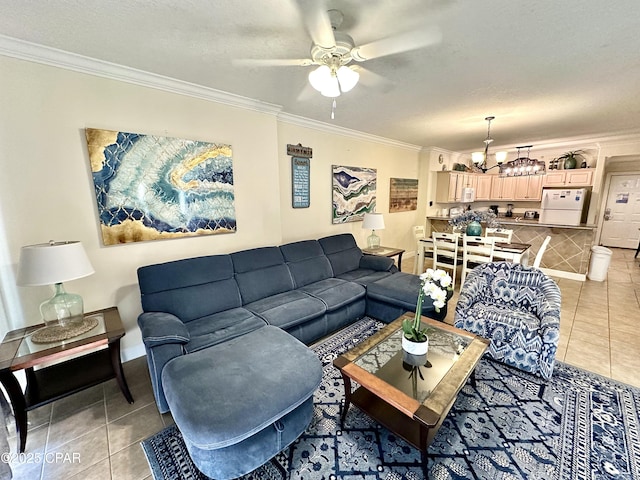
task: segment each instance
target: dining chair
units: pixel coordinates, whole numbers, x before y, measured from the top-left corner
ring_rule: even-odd
[[[463,254],[461,280],[461,289],[464,284],[467,273],[482,264],[493,262],[495,242],[498,237],[466,236],[463,237]]]
[[[503,241],[506,243],[511,243],[513,234],[513,229],[506,229],[498,227],[494,228],[488,227],[485,230],[485,237],[495,237],[500,239],[496,241]]]
[[[414,238],[416,242],[416,251],[413,274],[422,274],[418,267],[420,259],[420,253],[422,250],[422,263],[423,267],[425,258],[432,258],[433,254],[433,248],[432,239],[426,236],[424,226],[420,225],[415,225],[413,229]]]
[[[551,239],[551,236],[547,236],[543,242],[541,246],[536,255],[533,265],[533,267],[538,268],[540,268],[541,260],[548,245]]]
[[[455,283],[458,264],[458,239],[460,235],[456,233],[432,232],[433,246],[433,269],[443,268],[452,271],[451,275],[452,279],[452,289],[455,289]]]

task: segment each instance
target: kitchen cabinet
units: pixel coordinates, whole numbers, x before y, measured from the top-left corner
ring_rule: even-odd
[[[475,197],[476,201],[487,200],[491,200],[492,186],[492,177],[497,176],[495,175],[479,174],[475,176],[476,180],[476,184]]]
[[[502,177],[494,175],[492,179],[491,192],[491,200],[513,200],[516,186],[514,177]]]
[[[556,171],[550,171],[544,176],[543,185],[545,187],[567,187],[569,186],[574,187],[593,186],[593,179],[594,169],[584,168],[586,169],[580,169]]]
[[[551,187],[564,186],[565,178],[565,171],[559,171],[555,170],[553,171],[549,171],[544,175],[543,184],[544,187]]]
[[[436,197],[436,201],[439,203],[448,203],[459,202],[462,198],[462,190],[467,187],[477,189],[477,179],[475,174],[463,172],[437,172]]]
[[[441,203],[453,203],[462,201],[462,190],[467,187],[475,189],[475,201],[511,201],[515,200],[524,201],[540,201],[542,197],[543,176],[539,175],[516,177],[502,177],[498,175],[469,173],[463,172],[438,172],[436,190],[436,202]]]
[[[568,170],[566,173],[566,177],[565,184],[568,186],[593,186],[593,179],[594,169],[584,169]]]
[[[436,201],[439,203],[446,203],[455,202],[457,189],[458,177],[463,175],[462,173],[454,172],[437,172],[436,197]]]
[[[513,177],[515,180],[515,189],[514,200],[529,201],[540,201],[542,196],[542,184],[543,176],[539,175],[532,175],[530,176]]]

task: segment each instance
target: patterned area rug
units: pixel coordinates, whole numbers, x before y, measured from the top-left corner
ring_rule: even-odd
[[[469,383],[464,387],[429,450],[429,479],[624,479],[640,479],[640,390],[562,363],[557,363],[552,379],[547,383],[538,378],[483,357],[476,371],[476,388]],[[288,479],[363,480],[423,480],[419,452],[353,407],[348,412],[344,429],[340,428],[339,415],[344,396],[341,376],[331,361],[385,325],[366,318],[313,347],[324,365],[323,381],[314,398],[315,412],[312,424],[299,440],[275,458],[288,474]],[[177,427],[170,427],[143,441],[142,445],[156,480],[205,479],[192,463]],[[271,463],[245,476],[243,480],[258,480],[282,479],[279,469]]]

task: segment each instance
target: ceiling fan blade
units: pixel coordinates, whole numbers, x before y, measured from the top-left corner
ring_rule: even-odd
[[[350,51],[353,59],[360,62],[389,55],[421,48],[442,42],[442,32],[436,27],[432,27],[407,32],[399,35],[376,41],[355,48]]]
[[[316,0],[296,0],[306,28],[315,44],[326,49],[333,49],[336,45],[330,18],[326,7],[325,2]]]
[[[351,68],[360,74],[360,81],[363,85],[381,90],[388,91],[393,85],[392,81],[359,65],[355,65],[351,67]]]
[[[311,66],[314,62],[310,59],[232,59],[232,65],[237,66],[258,67],[281,66]]]

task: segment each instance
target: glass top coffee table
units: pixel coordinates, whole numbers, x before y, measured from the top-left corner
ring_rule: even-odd
[[[438,321],[423,317],[421,321],[429,327],[429,350],[425,358],[407,354],[401,347],[401,323],[406,318],[412,318],[413,314],[409,313],[402,316],[354,348],[334,360],[334,366],[340,370],[344,381],[345,401],[341,417],[343,424],[350,405],[354,404],[372,418],[421,451],[423,470],[427,465],[427,449],[452,406],[459,392],[470,377],[474,381],[473,372],[489,344],[488,340]],[[352,391],[351,380],[360,385]]]

